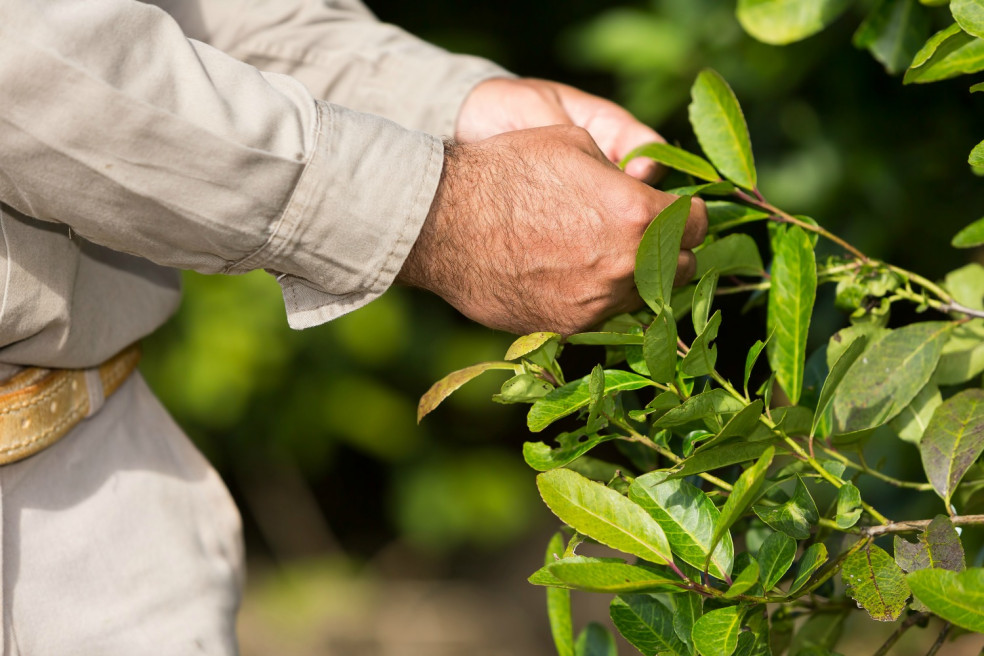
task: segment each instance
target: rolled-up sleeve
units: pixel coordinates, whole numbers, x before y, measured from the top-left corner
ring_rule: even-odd
[[[304,83],[315,97],[392,119],[404,126],[440,136],[453,136],[458,111],[466,95],[479,82],[488,78],[512,76],[506,70],[482,58],[450,53],[414,37],[398,27],[380,21],[358,0],[159,0],[151,0],[176,17],[190,36],[208,43],[263,70],[288,74]]]
[[[441,174],[444,150],[439,139],[376,116],[315,99],[303,84],[285,75],[262,72],[208,45],[189,39],[172,17],[157,7],[126,0],[0,0],[0,201],[36,218],[68,225],[86,239],[169,266],[208,272],[236,273],[263,268],[276,274],[283,287],[290,325],[300,328],[323,322],[373,300],[393,282],[425,218]]]

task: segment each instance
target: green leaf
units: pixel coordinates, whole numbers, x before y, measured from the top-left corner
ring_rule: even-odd
[[[676,271],[683,232],[691,209],[691,196],[682,196],[662,210],[649,226],[643,236],[636,256],[635,283],[642,298],[653,311],[658,313],[669,303]]]
[[[881,425],[895,416],[912,401],[929,380],[938,362],[952,325],[944,322],[925,322],[905,326],[893,331],[873,344],[847,371],[834,397],[833,406],[835,429],[838,433],[847,433]]]
[[[758,561],[754,560],[749,560],[747,565],[735,578],[732,584],[726,592],[724,596],[726,599],[730,599],[746,592],[759,582],[760,570]]]
[[[708,219],[708,233],[713,234],[749,223],[768,219],[770,215],[765,212],[740,204],[728,201],[710,200],[705,203]]]
[[[554,390],[534,403],[527,416],[527,423],[530,431],[539,432],[555,421],[587,406],[590,402],[590,375]],[[604,370],[605,384],[604,391],[606,395],[619,392],[638,389],[655,385],[652,381],[636,374],[620,370]]]
[[[643,335],[639,333],[595,332],[587,332],[574,334],[566,338],[566,342],[570,344],[585,345],[620,346],[631,345],[643,345]]]
[[[942,402],[942,395],[937,385],[932,382],[921,389],[911,403],[907,406],[890,422],[890,426],[896,433],[900,439],[911,443],[918,444],[922,437],[936,409]]]
[[[811,428],[810,435],[814,435],[819,424],[838,387],[846,373],[866,347],[868,338],[862,335],[857,337],[837,360],[834,364],[825,380],[820,394]]]
[[[812,245],[806,233],[797,226],[791,226],[783,235],[777,238],[775,257],[772,268],[772,284],[770,288],[767,321],[768,329],[773,335],[767,346],[769,361],[778,382],[794,406],[798,403],[802,389],[806,357],[806,343],[817,286],[816,263]]]
[[[698,619],[694,625],[692,635],[693,643],[702,656],[731,656],[737,647],[738,636],[741,625],[741,610],[736,606],[731,606],[707,612]]]
[[[812,575],[816,571],[828,560],[828,553],[826,547],[823,543],[814,543],[806,549],[800,559],[797,573],[789,589],[789,594],[793,595],[806,586]]]
[[[617,656],[617,647],[614,638],[609,631],[598,623],[590,622],[578,637],[574,646],[575,656]]]
[[[721,514],[715,525],[711,543],[713,548],[724,535],[728,532],[730,528],[744,513],[748,506],[755,501],[764,482],[766,472],[775,455],[775,449],[770,447],[759,457],[756,463],[744,470],[735,483],[724,505],[721,509]]]
[[[717,435],[712,439],[701,445],[694,453],[700,453],[722,444],[736,437],[748,437],[757,426],[764,407],[762,400],[755,400],[749,405],[733,415],[732,417]]]
[[[445,399],[467,382],[488,371],[495,370],[506,370],[518,373],[518,365],[507,362],[486,362],[467,367],[449,374],[434,384],[421,398],[418,405],[417,418],[418,423],[428,414],[432,411]]]
[[[903,79],[904,84],[933,82],[954,77],[963,74],[974,73],[984,69],[984,40],[966,33],[958,25],[954,24],[932,36],[914,58]]]
[[[851,482],[847,482],[839,488],[836,500],[836,523],[838,527],[843,530],[850,528],[856,524],[862,513],[861,497],[860,492],[856,486]]]
[[[745,621],[746,629],[739,634],[738,645],[735,656],[773,656],[770,647],[770,629],[765,609],[751,611]]]
[[[792,565],[796,551],[796,541],[783,533],[777,532],[771,534],[763,543],[759,550],[758,559],[763,587],[767,593],[775,587]]]
[[[739,0],[737,7],[737,17],[743,28],[752,36],[760,41],[773,45],[783,45],[804,39],[820,31],[836,19],[850,4],[850,0]]]
[[[906,573],[928,568],[946,569],[953,571],[961,571],[966,568],[965,553],[958,533],[949,518],[939,514],[920,535],[918,543],[911,543],[898,535],[894,535],[894,553],[896,562]]]
[[[743,388],[747,398],[749,391],[748,386],[752,371],[762,351],[771,339],[773,334],[771,332],[765,341],[757,340],[750,349],[746,357],[743,381]]]
[[[974,167],[984,167],[984,140],[974,147],[968,157],[968,163]],[[975,86],[970,90],[975,91],[984,90],[984,83]],[[963,247],[962,245],[952,244],[958,247]],[[975,236],[979,234],[975,230],[974,234]],[[981,221],[979,221],[972,225],[976,225]],[[979,89],[976,87],[982,87]]]
[[[950,244],[956,248],[973,248],[984,244],[984,218],[981,218],[967,226],[955,235]],[[984,166],[984,142],[981,142],[972,152],[969,162],[975,166]]]
[[[756,506],[752,509],[760,519],[772,528],[798,540],[802,540],[810,537],[811,529],[819,520],[819,514],[813,499],[801,478],[797,476],[796,488],[792,497],[784,503],[778,506]]]
[[[717,355],[717,347],[711,343],[716,339],[722,320],[722,313],[718,309],[710,319],[702,332],[698,335],[681,364],[681,370],[684,375],[695,377],[704,375],[708,375],[714,371]]]
[[[747,126],[736,96],[723,78],[713,70],[705,69],[698,76],[691,90],[692,101],[689,107],[690,120],[701,147],[710,160],[724,176],[739,186],[753,190],[757,183],[756,171]]]
[[[579,532],[608,546],[658,564],[664,564],[673,558],[664,531],[654,519],[641,508],[615,491],[567,469],[555,469],[538,475],[537,484],[541,495],[547,505],[560,519]]]
[[[506,360],[515,360],[531,353],[539,349],[548,344],[553,343],[555,349],[561,337],[559,334],[551,332],[535,332],[517,338],[510,346],[507,351],[505,357]],[[551,357],[557,352],[555,351],[550,357]]]
[[[697,654],[692,642],[693,626],[703,613],[703,597],[695,592],[690,594],[676,595],[669,597],[662,595],[663,600],[667,599],[672,602],[673,614],[673,626],[677,636],[688,647],[687,656]],[[688,574],[694,579],[697,575],[695,571]],[[684,565],[685,574],[687,568]]]
[[[979,633],[984,633],[984,568],[972,568],[959,573],[941,569],[924,569],[907,574],[906,579],[915,597],[934,613],[943,619],[963,628]]]
[[[984,92],[984,82],[972,85],[969,89],[971,93]],[[981,143],[984,144],[984,142]]]
[[[584,430],[567,433],[564,433],[557,437],[558,447],[552,448],[542,442],[526,442],[523,446],[523,455],[526,462],[533,469],[539,471],[545,471],[566,465],[585,454],[599,444],[618,438],[616,435],[594,435],[588,436]]]
[[[665,190],[668,193],[681,196],[684,195],[718,196],[729,196],[734,192],[735,187],[732,183],[725,181],[718,181],[720,182],[707,183],[677,187]]]
[[[671,409],[680,405],[679,400],[675,392],[669,391],[664,391],[656,396],[644,409],[636,411],[630,411],[630,417],[636,421],[641,421],[647,416],[658,414],[661,416]]]
[[[699,333],[703,332],[707,325],[717,286],[719,275],[712,269],[701,276],[697,285],[694,296],[692,311],[693,324],[695,332]]]
[[[573,656],[574,650],[574,644],[571,611],[571,599],[569,590],[554,588],[547,588],[546,593],[548,619],[554,643],[558,656]],[[563,535],[558,532],[553,536],[548,544],[544,562],[545,566],[553,564],[564,552],[564,544]]]
[[[680,478],[756,459],[775,447],[766,442],[744,443],[738,441],[707,449],[691,456],[678,465],[671,473],[674,478]]]
[[[619,166],[623,169],[628,162],[638,157],[644,157],[652,159],[671,168],[710,182],[720,181],[720,176],[711,164],[701,157],[677,147],[665,143],[653,142],[638,147],[631,151],[622,161]]]
[[[726,390],[716,388],[700,394],[693,395],[682,404],[671,409],[653,424],[656,428],[667,428],[681,425],[716,414],[737,412],[745,407],[744,403],[730,395]]]
[[[651,592],[655,591],[680,592],[681,579],[669,576],[653,567],[631,565],[616,559],[603,559],[574,556],[547,563],[545,567],[549,574],[569,588],[584,591],[606,593]]]
[[[688,647],[678,636],[674,628],[674,614],[671,609],[659,601],[654,595],[619,595],[612,600],[610,607],[611,619],[622,636],[646,656],[689,656],[690,652]]]
[[[673,380],[676,372],[677,350],[677,327],[672,312],[669,308],[665,308],[657,314],[645,334],[643,344],[643,355],[652,380],[659,383],[667,383]]]
[[[950,9],[953,16],[956,21],[964,31],[972,35],[980,38],[984,38],[984,0],[951,0]]]
[[[972,379],[984,372],[984,321],[977,320],[956,326],[944,346],[940,360],[933,377],[933,382],[943,385],[953,385],[963,383]]]
[[[708,243],[695,252],[697,263],[696,275],[699,279],[712,269],[716,270],[719,275],[763,276],[764,268],[758,248],[754,240],[749,235],[741,233],[735,233]]]
[[[789,656],[804,656],[820,654],[830,654],[843,633],[844,623],[849,613],[839,612],[813,613],[795,635],[789,649]]]
[[[730,575],[733,562],[733,544],[729,534],[719,542],[711,554],[710,549],[714,526],[720,516],[720,512],[706,494],[686,481],[678,479],[668,479],[666,472],[653,472],[636,478],[629,490],[629,498],[648,512],[662,528],[674,554],[695,567],[703,568],[710,555],[708,571],[712,576],[722,580]]]
[[[943,280],[946,288],[958,302],[972,309],[984,310],[984,267],[977,263],[971,263],[948,273]],[[982,326],[979,322],[970,325]]]
[[[524,373],[513,377],[504,382],[498,394],[493,396],[493,401],[504,404],[517,403],[532,403],[555,389],[553,385],[533,374]]]
[[[842,566],[841,575],[850,595],[868,612],[872,619],[880,621],[895,621],[902,614],[911,593],[903,572],[891,557],[877,545],[870,544],[865,548],[860,550],[846,558]]]
[[[928,12],[914,0],[882,0],[871,12],[855,34],[854,43],[857,47],[868,49],[878,61],[882,63],[890,74],[896,74],[906,69],[929,35],[930,21]]]
[[[919,445],[923,465],[929,481],[948,507],[954,491],[967,470],[971,467],[984,450],[984,389],[967,389],[950,398],[937,408]]]

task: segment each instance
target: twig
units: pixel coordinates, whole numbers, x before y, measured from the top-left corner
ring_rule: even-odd
[[[894,522],[878,526],[866,527],[862,528],[862,533],[869,537],[876,537],[880,535],[913,531],[924,531],[930,524],[932,520],[918,520]],[[974,515],[956,515],[949,518],[952,523],[956,526],[984,524],[984,514],[976,514]]]
[[[922,612],[911,615],[903,621],[874,654],[873,656],[885,656],[895,644],[904,634],[907,630],[924,619],[928,617],[930,613]]]
[[[927,656],[934,656],[938,652],[952,628],[952,624],[946,622],[936,640],[930,648],[926,655]]]
[[[894,486],[922,491],[929,491],[933,489],[931,484],[914,482],[897,479],[870,468],[864,463],[856,463],[842,454],[831,448],[824,446],[820,446],[820,450],[827,455],[848,467],[855,469]]]

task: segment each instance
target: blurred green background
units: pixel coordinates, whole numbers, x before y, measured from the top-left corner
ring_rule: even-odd
[[[517,584],[536,566],[551,523],[520,453],[525,434],[522,409],[489,402],[502,379],[492,374],[468,385],[419,426],[415,422],[415,402],[431,383],[450,371],[484,359],[499,359],[512,337],[471,324],[435,297],[396,288],[367,307],[324,326],[300,332],[288,330],[277,284],[263,272],[234,278],[186,275],[184,304],[170,323],[147,343],[143,371],[168,408],[222,474],[242,508],[257,600],[297,632],[328,624],[351,604],[331,602],[321,588],[333,586],[350,601],[359,597],[352,585],[379,577],[420,576],[452,581],[495,580],[492,564]],[[967,152],[984,137],[984,94],[969,95],[967,79],[907,88],[849,40],[863,13],[849,13],[820,35],[782,49],[755,43],[740,30],[732,3],[715,0],[588,1],[576,0],[368,1],[378,16],[452,50],[487,56],[519,74],[557,79],[621,102],[673,142],[696,148],[686,118],[689,87],[700,68],[713,66],[729,80],[746,110],[764,193],[779,207],[814,217],[867,252],[935,278],[980,254],[949,248],[954,232],[982,215],[984,182],[966,166]],[[315,638],[310,653],[391,653],[360,649],[349,639],[345,647]],[[530,633],[531,653],[547,653],[545,626]],[[817,332],[827,334],[844,319],[832,313],[817,318]],[[748,342],[763,335],[755,314],[747,321]],[[918,467],[915,449],[889,468]]]

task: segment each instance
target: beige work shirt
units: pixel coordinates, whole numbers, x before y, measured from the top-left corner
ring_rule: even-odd
[[[265,268],[280,280],[290,326],[302,328],[322,323],[373,300],[393,283],[427,213],[444,163],[440,135],[452,135],[459,104],[478,81],[506,73],[483,59],[448,54],[376,19],[356,0],[160,0],[154,5],[128,0],[0,0],[0,380],[19,366],[81,367],[94,365],[158,327],[175,310],[180,292],[176,268],[212,273],[238,273]]]

